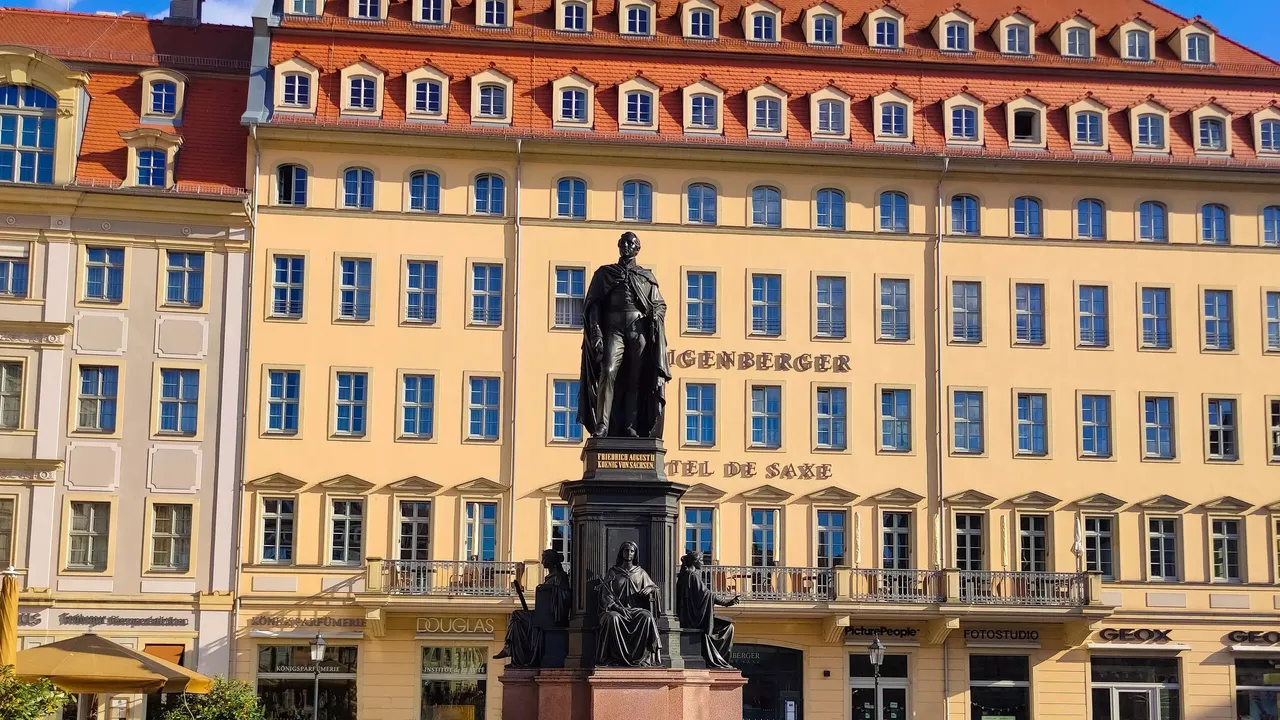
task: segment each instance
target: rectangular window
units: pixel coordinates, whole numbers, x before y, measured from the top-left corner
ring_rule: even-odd
[[[1044,285],[1017,283],[1015,287],[1015,306],[1014,310],[1015,328],[1015,339],[1017,343],[1032,345],[1044,345],[1045,338]]]
[[[774,274],[751,274],[751,295],[752,335],[779,336],[781,332],[782,317],[781,298],[781,276]]]
[[[552,436],[554,440],[564,442],[578,442],[582,440],[582,426],[577,420],[580,384],[578,380],[554,380],[553,386],[552,421],[553,425]]]
[[[581,268],[556,267],[555,272],[555,314],[554,321],[555,327],[566,328],[581,328],[583,323],[585,300],[585,270]]]
[[[551,504],[549,535],[551,549],[559,551],[562,559],[562,563],[567,572],[570,565],[571,539],[571,528],[572,524],[570,507],[566,504]]]
[[[409,261],[406,265],[407,272],[406,293],[406,321],[428,324],[435,324],[437,317],[438,266],[436,261]]]
[[[289,434],[296,434],[299,426],[300,389],[300,370],[270,370],[268,374],[267,431],[272,433]]]
[[[1082,395],[1080,420],[1081,430],[1081,453],[1087,457],[1111,458],[1111,397],[1106,395]]]
[[[902,570],[911,569],[912,565],[911,554],[911,514],[906,512],[883,512],[882,517],[882,531],[883,535],[882,544],[882,568],[892,570]]]
[[[472,270],[473,280],[471,294],[471,322],[476,325],[497,326],[502,323],[502,266],[497,264],[474,264]]]
[[[487,440],[497,440],[499,436],[500,396],[500,380],[495,377],[472,377],[469,381],[468,426],[468,439]]]
[[[1148,348],[1167,349],[1171,347],[1170,290],[1166,288],[1142,288],[1142,346]]]
[[[362,558],[363,538],[363,500],[332,500],[331,505],[331,534],[332,540],[330,560],[332,564],[359,564]]]
[[[487,668],[494,662],[489,659],[490,651],[487,646],[469,646],[443,645],[422,648],[422,669],[420,694],[424,720],[433,720],[447,718],[485,718],[488,680]],[[356,713],[353,707],[344,714],[334,713],[333,718],[356,718]],[[351,680],[350,695],[355,696],[355,681]],[[328,707],[335,707],[338,703],[331,703]],[[283,713],[271,717],[284,717]]]
[[[844,338],[846,331],[846,280],[842,277],[817,277],[816,282],[816,333],[818,337],[831,338]]]
[[[952,284],[952,341],[962,343],[982,343],[981,296],[981,286],[980,282],[958,281]]]
[[[1265,294],[1266,350],[1269,352],[1280,352],[1280,292],[1271,291]]]
[[[402,419],[401,436],[423,439],[431,438],[434,434],[434,376],[427,374],[406,374],[403,378]]]
[[[21,425],[22,394],[23,384],[22,374],[23,366],[20,362],[1,362],[0,367],[0,428],[7,429],[18,429]]]
[[[964,571],[981,571],[983,567],[983,514],[957,513],[955,517],[955,542],[956,564],[957,569]]]
[[[1204,294],[1204,340],[1206,349],[1219,350],[1232,350],[1234,346],[1232,324],[1232,293],[1228,290],[1206,290]]]
[[[305,258],[298,256],[275,256],[272,280],[272,317],[302,318],[304,305],[304,285],[305,275],[304,270]]]
[[[1212,524],[1212,548],[1213,580],[1217,582],[1241,582],[1240,554],[1240,521],[1233,519],[1213,519]]]
[[[12,564],[15,560],[13,553],[16,511],[16,498],[0,498],[0,562]]]
[[[186,572],[190,567],[192,524],[192,506],[183,504],[154,504],[153,510],[151,571]]]
[[[19,298],[27,297],[29,281],[29,262],[24,259],[0,259],[0,296]]]
[[[350,258],[341,258],[340,263],[339,294],[339,305],[338,318],[346,320],[369,321],[371,312],[371,271],[372,261],[368,259]]]
[[[715,445],[716,388],[714,384],[689,383],[685,385],[685,445],[708,446]]]
[[[264,498],[262,516],[262,563],[291,563],[293,559],[294,525],[294,511],[295,503],[294,499],[278,498]]]
[[[752,386],[751,391],[751,447],[762,448],[779,448],[781,444],[781,388],[777,386]]]
[[[111,366],[80,366],[80,385],[78,399],[78,410],[77,431],[111,433],[115,431],[118,384],[118,368]]]
[[[1144,455],[1149,458],[1174,459],[1176,450],[1173,433],[1173,399],[1169,397],[1146,397],[1144,401],[1144,436],[1145,446]]]
[[[419,501],[401,500],[399,504],[399,561],[409,561],[424,562],[431,560],[430,527],[431,503],[427,501]]]
[[[1280,660],[1273,658],[1240,658],[1235,660],[1235,694],[1236,718],[1265,718],[1268,713],[1276,714],[1276,708],[1280,706]]]
[[[1271,399],[1268,401],[1269,409],[1270,449],[1270,459],[1273,461],[1280,461],[1280,399]]]
[[[880,395],[881,406],[880,413],[881,436],[880,447],[881,451],[908,452],[912,449],[911,424],[911,391],[907,389],[883,389]]]
[[[106,502],[71,502],[71,519],[69,543],[68,563],[69,569],[101,571],[107,568],[110,533],[110,523],[111,505]]]
[[[159,430],[163,433],[173,433],[185,435],[193,435],[198,431],[199,407],[200,371],[196,370],[161,369],[160,418]]]
[[[1177,519],[1172,518],[1149,518],[1148,525],[1149,570],[1151,580],[1178,581]]]
[[[817,515],[817,568],[829,569],[845,565],[847,550],[847,512],[840,510],[818,510]],[[832,575],[819,575],[817,591],[821,594],[828,594],[833,588]]]
[[[816,395],[816,407],[817,445],[818,449],[841,450],[846,449],[846,390],[842,388],[818,388]]]
[[[1206,416],[1206,425],[1208,437],[1208,458],[1212,460],[1233,461],[1238,459],[1238,441],[1236,404],[1235,400],[1214,398],[1207,401]]]
[[[466,508],[465,546],[465,560],[489,562],[495,561],[497,554],[497,504],[493,502],[468,502]]]
[[[1139,718],[1146,720],[1178,720],[1182,715],[1179,688],[1179,671],[1177,658],[1094,656],[1090,662],[1091,693],[1094,718],[1101,720]],[[1242,718],[1251,717],[1246,713]]]
[[[757,509],[751,509],[751,544],[750,553],[751,567],[772,567],[777,566],[777,528],[778,511],[774,509]]]
[[[906,340],[910,338],[910,302],[909,281],[904,279],[881,279],[880,284],[880,338],[890,340]]]
[[[692,333],[714,333],[716,329],[716,272],[689,272],[686,276],[686,331]]]
[[[1019,520],[1020,571],[1025,572],[1047,572],[1047,529],[1048,517],[1044,515],[1022,515]]]
[[[1047,399],[1044,393],[1019,393],[1016,398],[1017,414],[1017,454],[1028,456],[1047,456]]]
[[[1113,560],[1113,517],[1093,517],[1087,516],[1083,519],[1084,533],[1085,568],[1088,571],[1099,572],[1103,580],[1111,581],[1115,579]]]
[[[86,276],[85,299],[96,301],[118,303],[123,300],[124,266],[124,248],[89,247],[86,251]]]
[[[1030,716],[1030,687],[1029,658],[1024,655],[985,655],[969,654],[969,679],[971,719],[990,718],[994,715],[1015,720],[1027,720]]]
[[[203,303],[204,279],[204,253],[198,253],[167,251],[166,288],[166,304],[193,307],[200,307]]]
[[[1080,345],[1088,347],[1107,347],[1109,343],[1109,324],[1108,289],[1104,286],[1079,286],[1079,313],[1078,320]]]
[[[368,374],[361,372],[338,372],[336,376],[337,389],[336,398],[336,413],[335,434],[349,436],[364,436],[366,430],[367,408]]]
[[[700,551],[709,562],[714,560],[714,507],[686,507],[684,511],[685,527],[685,545],[686,551]]]
[[[298,645],[281,645],[261,644],[257,646],[256,691],[267,717],[280,718],[298,714],[300,708],[308,708],[301,713],[305,718],[310,708],[323,707],[330,710],[329,718],[355,718],[357,713],[356,692],[359,647],[351,645],[342,646],[331,640],[325,649],[318,681],[310,656],[311,648],[305,642]],[[318,689],[318,700],[312,698]]]
[[[953,414],[954,432],[953,451],[957,453],[972,454],[981,454],[984,448],[983,427],[983,393],[976,391],[956,391],[953,395],[954,410]]]

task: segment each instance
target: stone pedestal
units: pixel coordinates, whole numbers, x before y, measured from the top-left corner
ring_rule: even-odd
[[[742,689],[746,681],[738,670],[721,670],[598,668],[593,671],[550,669],[508,669],[503,674],[503,720],[742,720]]]

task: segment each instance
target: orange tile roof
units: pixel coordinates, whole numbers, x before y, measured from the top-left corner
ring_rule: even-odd
[[[315,117],[276,113],[273,123],[395,130],[399,132],[473,134],[518,137],[571,137],[586,140],[707,145],[730,144],[883,153],[952,154],[1082,161],[1211,164],[1238,164],[1256,161],[1249,116],[1241,114],[1232,119],[1233,159],[1196,158],[1188,111],[1202,104],[1210,95],[1231,108],[1258,108],[1280,98],[1280,81],[1210,85],[1198,78],[1154,75],[1141,84],[1116,73],[1071,77],[1012,74],[995,69],[921,66],[844,67],[775,57],[765,66],[756,58],[717,57],[694,64],[676,54],[633,56],[603,51],[588,59],[578,54],[531,52],[514,45],[435,44],[376,37],[320,37],[280,31],[272,44],[273,65],[298,53],[327,58],[328,67],[318,83],[317,112]],[[493,63],[510,70],[519,81],[513,92],[513,128],[476,128],[470,122],[471,76]],[[356,121],[340,116],[340,70],[363,56],[388,69],[382,118]],[[451,76],[447,125],[405,122],[406,72],[428,60]],[[596,80],[593,133],[554,130],[551,82],[575,70]],[[618,85],[638,72],[662,88],[655,108],[660,128],[658,139],[618,133]],[[758,141],[748,137],[745,91],[767,81],[793,92],[787,103],[788,141]],[[686,137],[681,126],[683,88],[704,78],[725,90],[724,137]],[[871,98],[893,86],[915,99],[914,145],[906,148],[874,143]],[[1110,154],[1084,156],[1071,150],[1065,107],[1087,95],[1109,106]],[[1128,118],[1124,109],[1142,102],[1153,94],[1171,111],[1168,158],[1133,156]],[[851,143],[814,141],[810,134],[810,93],[834,83],[852,96]],[[960,150],[946,147],[942,101],[964,91],[985,99],[985,148]],[[1009,148],[1004,102],[1030,93],[1047,105],[1047,153]]]

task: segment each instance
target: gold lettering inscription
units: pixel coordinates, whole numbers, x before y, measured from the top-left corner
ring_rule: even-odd
[[[596,468],[601,469],[654,469],[656,462],[656,455],[651,453],[599,453],[596,457]]]

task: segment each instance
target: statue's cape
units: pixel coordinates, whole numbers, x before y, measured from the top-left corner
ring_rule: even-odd
[[[714,600],[700,573],[683,567],[678,575],[676,592],[677,598],[677,615],[682,627],[708,632],[712,631]]]

